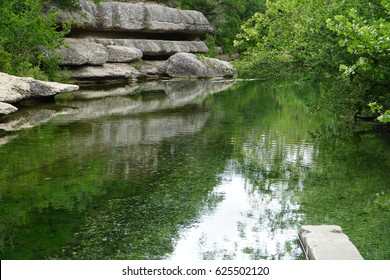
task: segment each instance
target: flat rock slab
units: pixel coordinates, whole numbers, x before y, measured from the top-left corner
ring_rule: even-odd
[[[313,260],[364,260],[357,249],[343,232],[340,226],[334,225],[303,225],[299,232],[299,237],[303,246],[303,248],[308,259]]]
[[[63,84],[54,82],[46,82],[27,77],[19,77],[0,72],[0,102],[9,103],[15,103],[24,99],[32,97],[42,97],[53,96],[59,93],[67,92],[71,92],[79,89],[80,88],[76,85]]]
[[[62,59],[61,64],[64,65],[82,65],[86,64],[91,65],[101,65],[107,62],[109,58],[109,54],[104,46],[100,44],[90,42],[73,40],[67,39],[66,42],[70,45],[67,47],[61,47],[60,51],[62,55]]]
[[[102,1],[98,6],[89,0],[80,0],[81,10],[73,11],[60,11],[58,21],[62,23],[66,22],[71,19],[75,28],[80,28],[80,24],[84,30],[128,31],[133,32],[182,33],[201,35],[213,32],[213,29],[203,14],[197,11],[175,9],[156,4],[134,3],[108,2]]]
[[[179,52],[196,53],[207,53],[208,49],[206,45],[203,41],[180,41],[164,40],[142,39],[116,39],[94,38],[90,38],[84,39],[80,38],[79,41],[90,41],[107,46],[113,45],[116,46],[121,46],[139,49],[143,54],[145,56],[163,56],[172,55]]]
[[[129,64],[125,63],[107,63],[101,66],[82,66],[76,69],[72,70],[73,78],[77,80],[90,79],[127,79],[129,78],[136,79],[143,75],[142,73]]]

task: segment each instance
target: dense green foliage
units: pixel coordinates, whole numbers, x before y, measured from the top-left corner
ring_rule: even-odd
[[[241,24],[256,12],[265,12],[265,7],[264,0],[249,0],[251,1],[239,0],[183,0],[181,1],[177,1],[183,9],[194,9],[203,12],[215,29],[215,37],[216,45],[222,47],[224,52],[233,52],[233,42],[236,35],[239,32]]]
[[[333,89],[329,100],[342,104],[355,112],[368,111],[368,103],[374,101],[385,108],[389,108],[390,66],[389,60],[390,46],[389,38],[390,34],[389,12],[390,5],[388,0],[321,1],[283,0],[267,1],[266,13],[257,13],[242,26],[241,32],[237,37],[235,44],[245,54],[242,62],[237,65],[240,73],[245,76],[258,76],[267,75],[269,71],[274,72],[283,65],[299,64],[325,74],[333,79],[339,78],[338,83],[344,86]]]
[[[63,38],[68,29],[66,28],[61,32],[57,31],[57,26],[55,22],[57,14],[53,13],[49,13],[45,15],[42,12],[43,6],[42,1],[36,0],[5,0],[0,2],[0,71],[2,71],[17,75],[30,76],[42,79],[55,79],[59,69],[58,63],[60,58],[52,52],[63,44]]]
[[[21,76],[29,76],[44,80],[56,80],[60,81],[68,78],[66,72],[61,70],[59,66],[60,56],[55,50],[64,44],[64,36],[71,30],[68,24],[57,25],[56,20],[58,13],[51,9],[49,9],[47,4],[55,4],[64,9],[77,9],[79,4],[79,0],[2,0],[0,3],[0,71]],[[93,0],[98,4],[99,0]]]
[[[213,42],[208,41],[210,46],[216,45],[222,48],[224,52],[233,52],[233,42],[237,33],[240,31],[241,24],[249,18],[256,12],[265,12],[265,0],[161,0],[157,2],[173,7],[177,7],[183,9],[189,9],[201,11],[215,28],[215,36],[208,38],[213,40]]]

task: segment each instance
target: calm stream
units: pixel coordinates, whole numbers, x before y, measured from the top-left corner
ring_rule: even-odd
[[[390,175],[390,145],[388,137],[371,131],[371,127],[360,124],[354,127],[338,126],[334,116],[327,112],[312,113],[306,104],[319,93],[319,85],[314,83],[274,82],[254,81],[242,83],[199,81],[171,81],[147,84],[135,90],[132,86],[92,90],[57,96],[54,101],[26,102],[23,109],[11,117],[0,117],[0,259],[170,259],[174,260],[213,259],[303,259],[296,232],[302,224],[339,224],[367,259],[390,259],[390,237],[389,195]]]

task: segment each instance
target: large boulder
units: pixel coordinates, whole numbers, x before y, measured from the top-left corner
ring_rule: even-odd
[[[15,103],[24,99],[32,97],[42,97],[51,96],[55,95],[59,93],[68,92],[74,91],[80,88],[76,85],[63,84],[54,82],[47,82],[36,80],[32,78],[18,77],[10,75],[0,72],[0,102],[11,103]]]
[[[197,11],[175,9],[155,4],[137,3],[107,2],[101,2],[98,6],[89,0],[80,0],[81,11],[61,11],[58,18],[60,22],[65,22],[70,19],[74,21],[74,28],[80,28],[80,26],[85,30],[114,31],[123,31],[155,33],[189,33],[195,35],[203,35],[213,32],[213,29],[203,14]]]
[[[205,66],[194,54],[186,53],[179,53],[172,56],[167,60],[166,65],[166,72],[170,77],[179,78],[203,78],[210,77],[211,73],[210,69]]]
[[[167,60],[166,65],[166,72],[170,77],[179,78],[204,78],[227,77],[234,77],[234,70],[231,64],[228,62],[212,58],[197,58],[194,54],[186,53],[179,53],[172,56]]]
[[[220,60],[218,59],[205,57],[200,60],[212,71],[212,76],[215,77],[224,77],[228,78],[229,77],[233,77],[235,73],[235,71],[233,67],[229,62]]]

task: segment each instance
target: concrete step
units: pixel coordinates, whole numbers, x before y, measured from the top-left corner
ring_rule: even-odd
[[[314,260],[364,260],[355,246],[343,232],[341,227],[337,225],[303,225],[299,232],[299,238],[303,249],[307,259]]]

